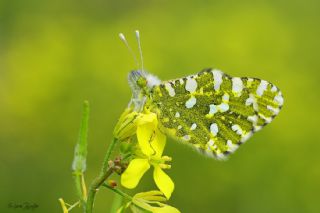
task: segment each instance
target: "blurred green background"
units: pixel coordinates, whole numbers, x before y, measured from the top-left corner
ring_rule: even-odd
[[[9,202],[35,202],[40,206],[32,212],[61,212],[57,198],[62,197],[71,203],[76,199],[71,170],[74,146],[77,138],[83,100],[88,99],[91,105],[87,182],[91,181],[98,172],[108,144],[111,139],[113,127],[129,100],[131,92],[126,81],[128,71],[135,68],[132,58],[118,38],[118,32],[124,32],[135,50],[136,46],[133,30],[140,29],[146,69],[163,79],[173,79],[197,72],[207,67],[218,68],[233,76],[250,76],[269,80],[281,88],[285,98],[283,110],[273,123],[257,134],[237,151],[227,162],[220,162],[200,156],[191,149],[169,140],[165,153],[173,157],[172,169],[168,172],[175,182],[176,188],[170,202],[184,213],[201,212],[237,213],[320,212],[320,167],[319,109],[320,97],[319,93],[320,67],[319,53],[320,47],[320,2],[315,0],[295,1],[282,0],[260,1],[178,1],[160,0],[118,1],[94,0],[88,1],[0,0],[0,9],[0,190],[0,212],[22,212],[23,210],[7,208]],[[114,195],[102,188],[97,197],[96,212],[108,212]],[[155,189],[150,173],[142,179],[138,190]]]

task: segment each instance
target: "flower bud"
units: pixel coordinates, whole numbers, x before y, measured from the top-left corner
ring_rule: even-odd
[[[115,188],[117,186],[117,182],[114,180],[108,180],[107,182],[110,187]]]
[[[169,162],[172,161],[172,158],[168,156],[162,156],[162,160]]]
[[[122,161],[121,156],[117,156],[114,160],[115,161],[113,161],[115,165],[120,165],[121,163],[121,159]]]
[[[123,170],[121,166],[115,166],[114,169],[115,172],[120,175],[123,173]]]
[[[171,169],[171,165],[166,164],[162,163],[163,164],[159,164],[160,168],[163,169]]]
[[[139,113],[132,111],[132,109],[128,108],[127,108],[120,117],[120,118],[114,129],[114,133],[113,133],[115,138],[121,141],[134,135],[136,132],[137,125],[136,124],[136,120],[139,114]]]

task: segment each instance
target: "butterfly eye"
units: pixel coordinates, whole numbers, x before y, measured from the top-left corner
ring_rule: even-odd
[[[137,81],[137,85],[141,88],[142,88],[146,87],[147,83],[147,80],[143,77],[139,77]]]

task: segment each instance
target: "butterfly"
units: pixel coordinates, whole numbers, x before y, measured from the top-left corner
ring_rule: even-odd
[[[133,93],[131,103],[137,112],[146,109],[157,114],[160,130],[169,136],[177,140],[195,147],[199,152],[211,157],[218,159],[225,159],[228,155],[236,150],[256,132],[260,130],[274,119],[280,111],[283,105],[284,100],[281,92],[278,87],[267,81],[256,78],[240,77],[232,77],[216,69],[205,69],[196,74],[177,79],[165,81],[161,81],[155,76],[143,71],[142,53],[141,49],[139,31],[135,31],[138,43],[142,65],[140,70],[130,72],[128,78],[129,84]],[[132,53],[122,33],[120,37],[124,42]]]
[[[281,91],[273,84],[267,81],[256,78],[240,77],[232,77],[216,69],[206,69],[196,74],[173,80],[165,81],[161,82],[157,77],[144,71],[132,71],[129,75],[129,83],[133,92],[133,96],[132,100],[137,110],[145,108],[157,114],[160,128],[165,134],[170,136],[177,140],[191,145],[205,155],[219,159],[223,159],[238,148],[241,144],[248,140],[254,133],[260,130],[274,119],[281,109],[283,104],[283,97]]]

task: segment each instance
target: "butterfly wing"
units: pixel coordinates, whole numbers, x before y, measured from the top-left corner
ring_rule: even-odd
[[[175,80],[163,82],[159,86],[155,86],[151,92],[152,110],[157,113],[161,129],[167,134],[178,140],[194,146],[202,153],[219,159],[223,158],[234,151],[257,131],[267,124],[270,123],[279,112],[283,103],[283,98],[280,90],[274,85],[269,82],[255,78],[246,78],[232,77],[218,70],[207,69],[197,74]]]

